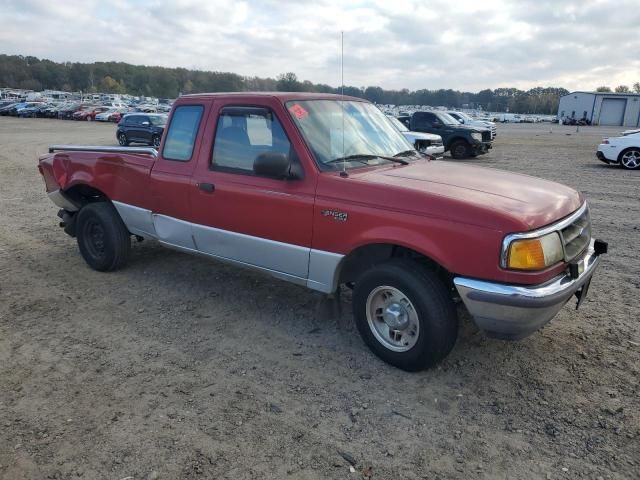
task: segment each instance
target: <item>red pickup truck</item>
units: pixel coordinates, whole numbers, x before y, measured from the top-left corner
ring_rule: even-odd
[[[589,208],[580,193],[563,185],[523,175],[430,159],[418,152],[374,105],[357,98],[305,93],[226,93],[181,96],[174,105],[159,149],[145,148],[54,146],[38,162],[50,199],[59,206],[63,229],[77,240],[80,251],[89,266],[102,272],[117,269],[127,262],[131,236],[155,239],[166,246],[251,268],[332,295],[343,285],[353,288],[352,304],[356,324],[366,344],[382,359],[405,370],[420,370],[447,356],[456,341],[458,326],[455,304],[462,301],[482,330],[493,336],[518,340],[547,324],[574,294],[582,301],[607,243],[591,239]]]

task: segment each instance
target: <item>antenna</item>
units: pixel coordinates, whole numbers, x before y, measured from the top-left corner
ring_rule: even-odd
[[[342,147],[343,169],[340,176],[345,177],[349,175],[346,171],[345,146],[344,114],[344,33],[345,32],[341,31],[341,109],[342,131]]]

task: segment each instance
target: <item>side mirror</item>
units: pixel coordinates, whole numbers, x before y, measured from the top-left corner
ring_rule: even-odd
[[[432,125],[433,128],[439,128],[441,127],[441,123],[439,122],[433,122]]]
[[[291,162],[288,156],[283,153],[268,152],[258,155],[254,161],[253,170],[255,174],[272,178],[281,179],[290,177]]]

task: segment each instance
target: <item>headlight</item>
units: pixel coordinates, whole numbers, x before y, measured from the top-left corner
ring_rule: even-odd
[[[477,132],[475,132],[471,134],[471,137],[475,140],[479,142],[483,141],[482,140],[482,134]]]
[[[523,270],[541,270],[557,263],[564,258],[564,254],[560,238],[557,232],[553,232],[540,237],[513,240],[507,247],[505,267],[510,269]]]

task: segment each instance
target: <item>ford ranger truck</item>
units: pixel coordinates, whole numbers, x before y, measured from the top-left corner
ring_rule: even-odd
[[[91,268],[104,272],[124,267],[129,256],[131,236],[152,239],[168,247],[249,268],[327,294],[336,294],[343,284],[353,289],[352,304],[355,323],[365,343],[383,360],[409,372],[429,367],[447,355],[455,344],[458,331],[457,303],[463,302],[480,329],[493,336],[509,339],[525,338],[549,322],[575,294],[581,304],[607,244],[592,239],[588,204],[582,195],[569,187],[529,176],[429,159],[415,150],[379,109],[363,99],[311,93],[223,93],[181,96],[174,104],[159,148],[53,145],[38,163],[49,197],[60,209],[61,227],[76,240],[82,257]]]

